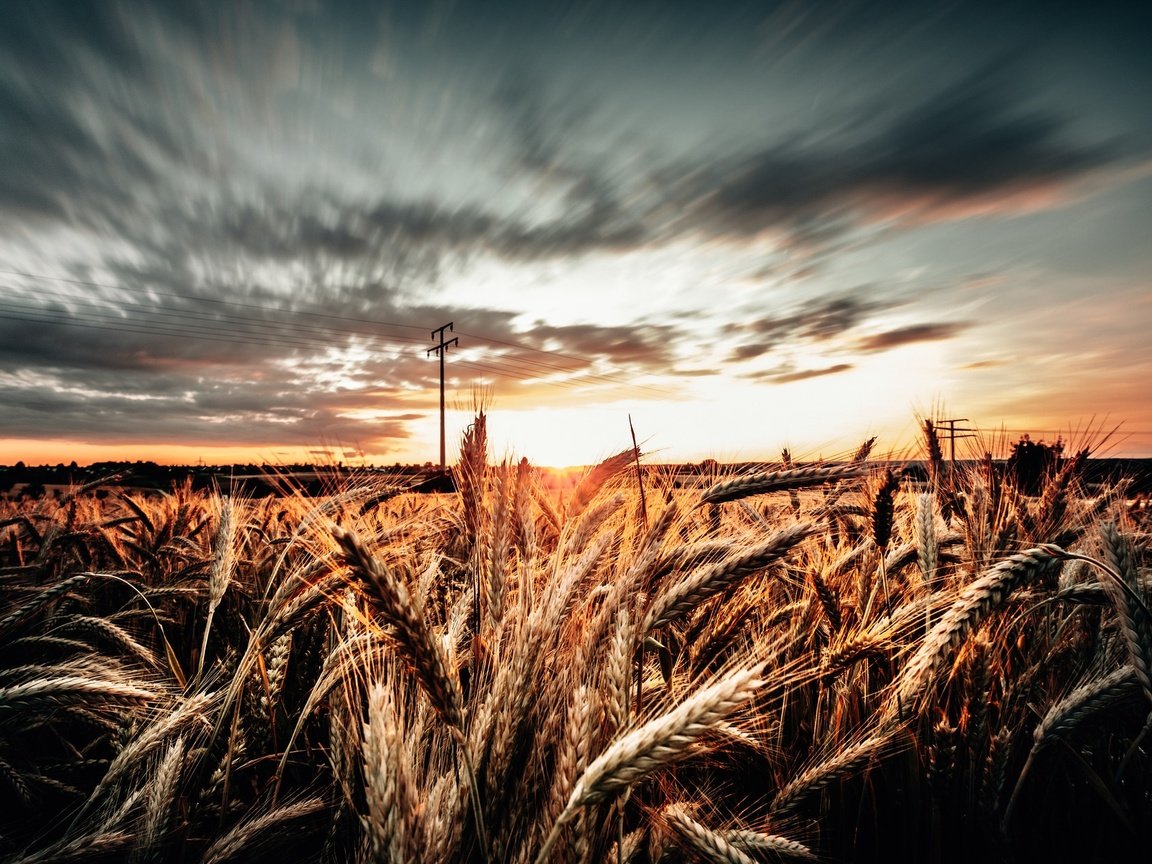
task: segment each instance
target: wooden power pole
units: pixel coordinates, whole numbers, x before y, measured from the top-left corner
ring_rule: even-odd
[[[453,332],[453,321],[431,332],[431,338],[439,340],[438,344],[426,350],[426,356],[434,352],[438,353],[440,364],[440,436],[439,465],[440,473],[444,474],[446,470],[445,421],[445,389],[444,380],[446,351],[449,346],[458,345],[458,339],[454,337],[446,341],[444,338],[445,332]]]
[[[966,418],[955,418],[953,419],[945,419],[936,421],[937,428],[947,425],[950,444],[950,460],[954,467],[956,455],[956,439],[960,439],[976,437],[976,429],[963,427],[957,428],[956,423],[971,422]]]

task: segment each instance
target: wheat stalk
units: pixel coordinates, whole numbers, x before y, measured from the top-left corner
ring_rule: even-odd
[[[697,505],[718,504],[756,495],[772,492],[794,490],[857,477],[867,473],[868,468],[860,463],[836,466],[818,466],[753,474],[719,482],[704,492]]]

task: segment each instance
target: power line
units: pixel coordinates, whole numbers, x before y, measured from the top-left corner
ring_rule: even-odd
[[[144,335],[155,334],[179,336],[190,339],[219,337],[227,341],[273,345],[291,346],[316,350],[323,346],[321,339],[308,337],[315,334],[301,334],[291,333],[281,334],[225,326],[215,326],[205,323],[183,323],[92,312],[85,312],[82,319],[105,324],[126,332],[136,332]],[[8,313],[6,317],[15,319],[19,316],[25,320],[76,326],[83,322],[71,316],[57,315],[51,311],[37,310],[0,303],[0,309]],[[360,334],[369,339],[374,338],[366,334]]]
[[[588,386],[574,380],[548,380],[535,375],[528,374],[514,370],[506,369],[480,362],[457,360],[454,365],[467,367],[491,373],[492,375],[547,387],[581,388]]]
[[[0,312],[0,319],[36,323],[43,323],[77,328],[147,335],[168,335],[197,340],[236,344],[251,344],[255,342],[260,345],[316,348],[315,344],[281,339],[270,339],[259,334],[252,338],[245,338],[237,334],[232,338],[221,336],[203,335],[194,331],[153,327],[129,327],[111,324],[90,323],[69,318],[45,316],[19,315],[8,312]]]
[[[278,331],[288,330],[302,335],[323,338],[336,334],[343,335],[357,335],[379,340],[416,343],[423,341],[414,337],[379,333],[369,330],[354,330],[327,325],[285,321],[273,321],[248,316],[200,312],[193,310],[172,310],[165,307],[150,307],[139,304],[123,304],[115,305],[58,294],[54,295],[68,300],[67,304],[96,310],[93,315],[109,315],[117,311],[130,311],[158,318],[169,318],[194,323],[197,327],[232,324],[256,328],[268,328]],[[35,314],[44,314],[59,311],[33,302],[32,305],[19,307],[20,311],[26,311]],[[31,302],[34,298],[6,298],[9,305],[23,301]],[[112,315],[117,320],[132,320],[120,316]],[[248,333],[250,330],[236,330],[237,333]]]
[[[585,359],[553,350],[541,349],[526,345],[475,334],[458,331],[461,335],[491,343],[549,355],[573,360],[577,362],[586,362]]]
[[[457,331],[460,335],[497,345],[509,347],[528,352],[536,353],[571,360],[586,366],[591,365],[588,359],[575,356],[556,351],[538,348],[523,344],[470,333],[463,331]],[[622,373],[588,373],[589,375],[602,379],[611,383],[626,384],[631,387],[656,391],[666,394],[668,392],[666,388],[653,387],[649,385],[639,385],[627,380],[620,380]],[[578,371],[573,369],[526,358],[517,358],[519,362],[532,364],[558,371]]]
[[[106,290],[142,294],[149,297],[167,297],[197,303],[218,305],[257,310],[270,313],[353,323],[362,326],[401,328],[425,332],[428,328],[417,325],[325,313],[291,310],[265,305],[129,286],[111,284],[90,280],[82,280],[14,270],[0,269],[0,274],[70,284],[101,288]],[[538,348],[529,345],[461,331],[455,331],[461,335],[489,343],[573,361],[586,367],[593,365],[589,359],[556,351]],[[622,372],[612,373],[583,372],[584,376],[615,384],[625,384],[629,387],[667,394],[668,389],[635,383]],[[578,370],[526,358],[508,358],[524,364],[532,364],[555,371],[574,372]],[[417,342],[424,340],[412,337],[391,336],[391,340]],[[229,316],[235,320],[243,320],[255,323],[259,320],[244,316]],[[54,296],[66,297],[74,302],[93,302],[58,293]],[[194,315],[192,309],[163,313]],[[307,327],[307,324],[285,322],[285,326]],[[381,338],[383,334],[373,333],[374,337]],[[139,304],[134,304],[135,308],[146,309]]]
[[[206,331],[202,326],[193,329],[175,324],[156,323],[130,318],[123,318],[92,313],[81,320],[50,310],[14,313],[4,310],[4,304],[0,303],[0,320],[9,320],[110,332],[127,333],[149,336],[169,336],[187,339],[227,344],[309,349],[316,350],[325,346],[300,338],[292,338],[264,333],[253,333],[223,328]],[[478,362],[457,361],[457,365],[465,366],[503,377],[534,383],[542,387],[580,387],[580,382],[571,380],[553,381],[517,370]]]
[[[1075,430],[1071,430],[1067,428],[1061,429],[1012,428],[1002,427],[996,427],[985,430],[981,430],[989,433],[993,433],[1002,431],[1009,432],[1070,435],[1083,434]],[[1129,434],[1152,434],[1152,429],[1131,429],[1121,426],[1116,433]]]
[[[281,339],[284,330],[291,331],[287,334],[327,338],[334,334],[361,336],[375,340],[420,343],[424,341],[413,337],[354,330],[323,324],[311,324],[288,321],[271,321],[249,316],[188,310],[171,311],[163,307],[150,307],[137,303],[110,306],[106,303],[78,298],[73,295],[59,292],[44,292],[67,301],[67,305],[97,310],[86,315],[115,325],[125,321],[134,322],[139,320],[112,314],[114,310],[130,310],[148,318],[167,319],[194,324],[198,333],[204,331],[247,337],[254,332],[246,328],[260,328],[273,331],[270,335]],[[504,354],[498,356],[501,361],[518,367],[577,375],[587,380],[613,384],[626,384],[616,377]],[[37,304],[13,307],[10,302],[9,309],[26,314],[49,314],[58,311]],[[664,389],[626,382],[633,388],[665,393]],[[242,330],[221,326],[226,324],[244,325]],[[16,298],[29,301],[33,298]]]
[[[20,271],[0,270],[0,274],[101,288],[114,291],[120,291],[187,300],[194,302],[224,305],[334,320],[423,331],[427,329],[423,326],[315,312],[284,310],[278,307],[205,297],[180,293],[159,291],[151,288],[142,288],[37,274]]]

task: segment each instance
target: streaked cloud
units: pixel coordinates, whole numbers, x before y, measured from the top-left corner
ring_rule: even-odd
[[[788,371],[768,370],[747,374],[742,377],[766,384],[784,384],[798,382],[845,372],[855,368],[853,364],[847,363],[839,363],[828,367],[811,369],[801,369]]]
[[[953,338],[971,325],[967,323],[957,322],[955,323],[929,323],[912,325],[875,334],[860,338],[855,344],[856,349],[865,353],[871,353],[888,350],[913,343],[939,341]]]

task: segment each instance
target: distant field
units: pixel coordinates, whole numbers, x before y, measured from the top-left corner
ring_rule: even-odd
[[[75,468],[63,466],[40,466],[20,469],[0,465],[0,496],[16,499],[31,486],[37,494],[60,496],[80,485],[98,484],[96,488],[167,491],[186,482],[195,490],[208,489],[257,495],[326,494],[354,483],[373,483],[400,486],[414,485],[437,473],[436,469],[424,466],[362,468],[326,466],[160,466],[151,464],[109,463]],[[643,464],[644,477],[679,488],[703,488],[718,476],[766,471],[783,467],[779,461],[720,464]],[[1126,495],[1131,498],[1152,494],[1152,459],[1088,459],[1081,471],[1082,483],[1089,487],[1112,486],[1123,480]],[[584,469],[537,469],[541,485],[559,494],[574,487]],[[905,482],[924,486],[928,481],[928,468],[925,462],[903,461],[890,463],[904,472]],[[957,461],[956,470],[967,473],[977,469],[980,462]],[[996,463],[1003,471],[1004,459]]]

